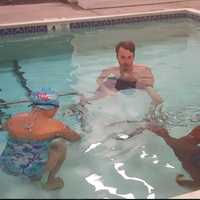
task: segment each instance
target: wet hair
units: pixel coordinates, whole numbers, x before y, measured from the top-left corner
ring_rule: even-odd
[[[118,52],[120,48],[121,47],[128,50],[134,54],[135,56],[135,43],[132,41],[122,41],[118,43],[115,48],[116,54],[117,56],[118,54]]]

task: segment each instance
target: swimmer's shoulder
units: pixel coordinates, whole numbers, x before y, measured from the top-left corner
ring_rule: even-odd
[[[67,131],[71,130],[69,126],[63,122],[59,120],[55,119],[51,119],[53,118],[49,119],[48,119],[47,123],[50,131],[51,128],[52,132],[58,133],[62,133],[61,134]]]
[[[6,123],[7,123],[8,127],[10,124],[17,124],[21,122],[26,119],[29,115],[28,112],[20,112],[22,113],[18,113],[12,116],[8,119]]]
[[[104,74],[109,74],[107,75],[111,74],[115,74],[119,73],[119,67],[115,66],[112,66],[110,67],[102,70],[103,75]]]
[[[11,119],[16,118],[21,118],[29,116],[29,112],[21,112],[14,114],[11,118]]]
[[[55,136],[59,136],[71,141],[75,141],[80,139],[80,135],[72,129],[66,124],[61,121],[54,119],[50,119],[50,122],[54,124],[51,126],[55,129],[51,131]]]
[[[148,66],[144,64],[134,64],[135,68],[143,70],[150,70],[149,66]]]
[[[144,64],[136,64],[134,65],[135,69],[136,70],[140,70],[138,71],[142,70],[140,71],[146,71],[151,72],[151,70],[149,66]]]

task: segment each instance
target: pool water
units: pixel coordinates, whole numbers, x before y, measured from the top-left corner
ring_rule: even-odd
[[[74,91],[89,95],[93,94],[97,86],[96,78],[103,69],[117,64],[114,49],[116,44],[121,40],[133,40],[136,44],[136,62],[148,65],[151,69],[155,77],[155,88],[165,100],[164,107],[169,116],[168,128],[171,135],[177,138],[184,136],[200,122],[191,118],[199,112],[200,85],[199,78],[200,70],[199,65],[200,33],[199,24],[191,20],[180,19],[158,22],[148,22],[130,25],[121,25],[93,30],[85,30],[68,34],[63,33],[59,35],[42,35],[20,38],[9,38],[0,41],[0,102],[10,102],[27,98],[28,91],[44,86],[52,87],[60,93],[66,93]],[[79,95],[60,96],[61,108],[56,117],[65,122],[81,134],[82,138],[80,142],[66,142],[68,147],[68,156],[58,174],[64,178],[65,185],[62,190],[48,192],[43,190],[37,185],[33,185],[24,180],[0,172],[0,180],[1,184],[0,193],[1,198],[166,198],[191,191],[178,185],[175,180],[177,174],[181,173],[188,177],[190,176],[182,167],[180,162],[171,149],[161,138],[148,131],[127,140],[114,140],[112,128],[106,132],[102,125],[115,121],[119,120],[118,116],[122,116],[124,110],[134,111],[134,105],[117,104],[115,98],[107,99],[94,103],[92,113],[88,114],[87,126],[93,130],[82,130],[80,121],[74,116],[63,116],[62,113],[67,106],[79,102]],[[28,110],[27,103],[22,103],[0,108],[0,121],[4,120],[14,113]],[[6,140],[6,132],[1,132],[0,139],[0,152],[4,148]],[[135,103],[140,105],[141,98]],[[123,130],[123,125],[117,128]],[[144,97],[148,102],[148,97]],[[109,112],[104,108],[108,108]]]

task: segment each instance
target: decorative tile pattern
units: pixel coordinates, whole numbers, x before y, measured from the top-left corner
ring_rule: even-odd
[[[8,36],[13,35],[13,36],[21,34],[39,33],[46,33],[48,32],[47,25],[35,25],[31,26],[26,26],[22,27],[8,28],[0,29],[0,37]]]
[[[99,27],[110,26],[120,24],[129,24],[142,22],[147,21],[162,20],[178,18],[182,18],[187,17],[187,13],[183,12],[179,13],[163,14],[156,15],[142,16],[125,17],[121,18],[109,19],[100,20],[92,21],[74,22],[70,23],[70,30],[73,31],[74,31],[85,28],[94,28]]]
[[[62,23],[58,26],[56,28],[56,24],[52,24],[44,25],[35,25],[29,26],[27,25],[20,27],[0,28],[0,37],[13,36],[21,35],[25,34],[42,33],[48,33],[57,31],[57,29],[62,32],[63,31],[72,32],[79,31],[82,29],[90,29],[99,28],[116,25],[121,24],[130,24],[142,22],[165,20],[180,18],[188,18],[200,21],[200,15],[191,12],[181,11],[183,12],[171,13],[153,14],[146,16],[129,16],[119,17],[104,19],[100,19],[76,22],[66,23],[62,24]],[[54,29],[51,28],[53,27]]]

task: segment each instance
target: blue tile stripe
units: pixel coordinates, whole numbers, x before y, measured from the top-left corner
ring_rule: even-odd
[[[14,35],[24,34],[37,33],[47,33],[48,31],[47,25],[34,25],[30,26],[17,27],[11,28],[4,28],[0,29],[0,37]]]
[[[129,24],[141,22],[147,21],[162,20],[170,19],[175,18],[182,18],[187,17],[187,13],[183,12],[179,13],[165,14],[156,15],[144,16],[137,16],[120,18],[110,19],[98,20],[92,21],[74,22],[70,23],[70,30],[73,31],[74,31],[85,28],[93,28],[107,26],[111,25],[124,24]]]

